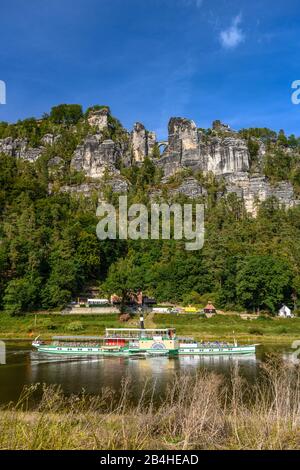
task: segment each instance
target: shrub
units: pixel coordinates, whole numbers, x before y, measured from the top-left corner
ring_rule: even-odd
[[[256,319],[259,321],[265,322],[266,321],[270,321],[274,320],[269,316],[265,315],[261,315]]]
[[[54,123],[59,124],[64,124],[68,125],[72,124],[76,124],[83,115],[82,109],[81,105],[77,104],[62,104],[51,108],[50,118]]]
[[[74,331],[74,332],[78,331],[82,331],[84,328],[82,322],[78,321],[73,321],[66,326],[66,330],[69,331]]]
[[[249,330],[249,334],[254,335],[263,335],[263,331],[257,328],[250,328]]]
[[[287,328],[283,327],[281,327],[277,329],[277,334],[284,334],[288,333],[288,332]]]
[[[125,314],[120,315],[119,320],[123,322],[125,322],[129,321],[130,318],[130,314],[128,313],[123,313]]]

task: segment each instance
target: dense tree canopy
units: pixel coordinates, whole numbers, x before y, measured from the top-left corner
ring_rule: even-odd
[[[241,200],[234,193],[220,199],[225,183],[211,175],[194,174],[206,190],[205,241],[203,250],[191,252],[185,250],[184,242],[173,240],[99,241],[96,235],[96,212],[97,196],[88,198],[61,192],[62,185],[86,181],[83,174],[70,170],[69,162],[76,146],[91,130],[82,117],[82,108],[78,105],[62,105],[52,108],[51,114],[39,122],[31,119],[14,124],[0,123],[0,138],[10,135],[17,137],[24,136],[35,145],[46,132],[54,130],[61,137],[51,146],[46,146],[43,154],[37,162],[30,163],[5,155],[0,155],[0,307],[15,315],[36,309],[62,308],[88,285],[98,285],[108,295],[114,292],[125,298],[129,292],[140,289],[161,301],[194,302],[209,295],[221,308],[276,311],[282,301],[292,306],[300,294],[300,206],[287,210],[280,207],[275,199],[270,199],[261,204],[256,219],[248,215]],[[299,140],[295,136],[287,138],[282,132],[278,134],[268,129],[249,129],[240,132],[248,140],[252,161],[256,160],[258,149],[258,137],[266,143],[265,171],[272,180],[277,181],[287,177],[300,188],[298,149],[291,158],[284,150],[286,146],[295,149],[299,148]],[[124,168],[120,163],[120,173],[130,184],[128,203],[142,202],[149,205],[149,189],[161,189],[161,199],[167,201],[189,202],[185,196],[170,196],[171,190],[190,174],[188,170],[177,175],[167,183],[161,184],[161,170],[147,157],[142,165]],[[118,120],[110,116],[105,138],[112,138],[121,143],[127,137]],[[49,171],[47,162],[58,154],[62,160],[62,169]],[[117,202],[116,194],[106,185],[102,191],[110,202]],[[159,148],[153,154],[159,157]]]
[[[64,124],[68,125],[72,124],[76,124],[83,115],[83,113],[81,105],[75,104],[62,104],[51,108],[50,119],[56,124]]]

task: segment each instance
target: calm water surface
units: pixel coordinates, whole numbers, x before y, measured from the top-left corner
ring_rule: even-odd
[[[170,359],[162,357],[142,358],[89,358],[59,357],[40,354],[33,350],[29,343],[13,343],[7,342],[7,365],[0,365],[0,405],[17,400],[24,386],[35,383],[59,384],[66,394],[78,393],[85,389],[86,393],[96,394],[104,387],[111,387],[117,394],[120,389],[122,380],[129,378],[132,384],[134,396],[138,397],[146,382],[155,382],[155,388],[157,396],[161,396],[174,378],[174,374],[196,374],[199,369],[204,368],[228,375],[234,364],[238,364],[241,372],[250,382],[257,379],[261,362],[265,359],[267,353],[274,351],[281,353],[286,359],[292,351],[289,345],[262,345],[258,347],[256,356],[224,357],[205,357],[189,356]]]

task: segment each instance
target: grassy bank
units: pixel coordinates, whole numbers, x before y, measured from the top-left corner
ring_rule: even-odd
[[[93,315],[71,315],[65,316],[58,314],[39,314],[35,316],[34,314],[28,314],[21,316],[12,317],[4,313],[0,313],[0,338],[16,338],[29,339],[38,335],[42,335],[45,339],[50,338],[55,335],[70,335],[74,334],[78,335],[82,334],[101,335],[104,333],[106,327],[124,327],[124,323],[120,322],[117,314]]]
[[[130,398],[130,383],[124,382],[120,400],[116,400],[113,393],[106,389],[93,397],[84,395],[65,397],[59,388],[54,386],[44,387],[42,399],[33,410],[28,410],[28,402],[36,387],[25,390],[18,404],[0,409],[0,449],[170,449],[175,450],[198,449],[298,449],[300,445],[300,368],[283,366],[278,359],[264,365],[264,377],[257,385],[251,385],[243,380],[235,368],[229,380],[220,375],[203,371],[196,377],[186,376],[174,377],[173,384],[160,404],[154,404],[151,398],[153,390],[146,385],[137,404],[132,406]]]
[[[193,336],[197,339],[209,340],[213,339],[230,340],[234,337],[243,342],[289,342],[300,337],[300,318],[289,319],[271,318],[262,318],[247,320],[242,319],[237,315],[220,315],[210,318],[202,318],[197,315],[185,314],[174,315],[164,314],[156,314],[146,319],[146,327],[157,327],[166,328],[172,326],[176,328],[179,335],[184,336]],[[35,336],[42,335],[45,339],[50,338],[54,335],[79,334],[102,335],[107,327],[138,327],[138,314],[127,323],[120,322],[117,314],[89,315],[69,315],[49,314],[37,315],[29,314],[19,317],[11,317],[4,313],[0,313],[0,338],[15,338],[30,339]]]
[[[211,318],[205,318],[194,315],[172,315],[171,318],[166,315],[156,315],[154,319],[155,323],[158,327],[167,327],[171,324],[176,327],[178,335],[185,336],[191,335],[197,339],[209,340],[218,338],[222,340],[232,340],[234,337],[243,342],[268,342],[288,342],[300,338],[300,318],[287,319],[267,317],[262,317],[255,319],[244,320],[238,315],[217,315]]]

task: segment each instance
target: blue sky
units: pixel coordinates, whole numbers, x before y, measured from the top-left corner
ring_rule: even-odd
[[[213,119],[220,119],[235,128],[255,126],[266,126],[278,130],[283,127],[286,132],[300,135],[300,107],[291,103],[291,83],[300,78],[300,18],[299,1],[291,0],[237,1],[233,0],[0,0],[0,79],[7,83],[7,105],[0,105],[0,120],[13,121],[31,116],[39,117],[54,105],[61,103],[80,103],[85,108],[93,104],[108,104],[124,126],[130,129],[135,121],[143,122],[149,130],[155,130],[160,138],[166,137],[168,120],[172,116],[181,116],[193,119],[199,127],[209,127]]]

